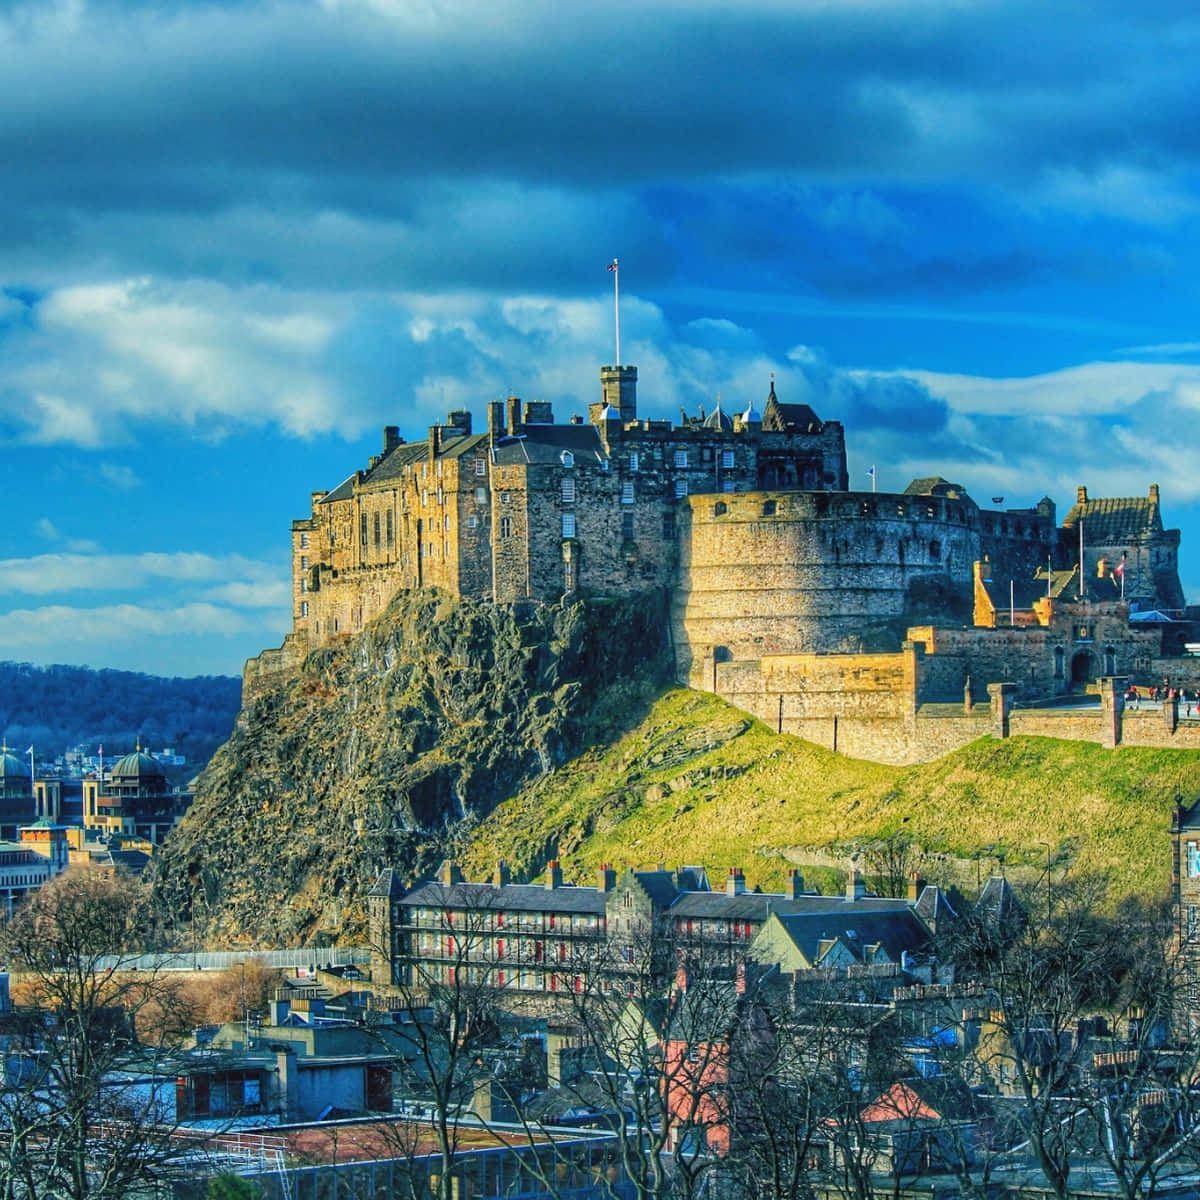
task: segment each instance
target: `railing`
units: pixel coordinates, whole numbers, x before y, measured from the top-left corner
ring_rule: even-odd
[[[182,971],[205,970],[221,970],[247,962],[255,962],[269,968],[302,969],[367,964],[370,960],[370,951],[364,948],[327,947],[323,948],[265,949],[155,953],[127,956],[104,956],[97,961],[100,970]]]

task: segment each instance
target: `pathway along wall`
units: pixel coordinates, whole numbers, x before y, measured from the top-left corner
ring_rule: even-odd
[[[690,497],[680,511],[680,571],[671,609],[679,681],[711,691],[713,664],[780,654],[851,653],[898,650],[909,624],[941,620],[963,622],[973,563],[981,555],[975,505],[936,497],[854,492],[754,492]]]

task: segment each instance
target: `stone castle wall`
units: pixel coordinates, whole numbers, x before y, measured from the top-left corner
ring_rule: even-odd
[[[863,493],[748,493],[691,497],[681,512],[679,576],[672,615],[680,681],[704,687],[705,661],[755,659],[769,655],[856,652],[898,644],[905,623],[918,613],[949,616],[970,588],[973,562],[980,556],[980,536],[971,521],[973,506],[943,498]]]

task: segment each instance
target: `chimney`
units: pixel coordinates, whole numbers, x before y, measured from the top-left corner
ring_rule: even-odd
[[[804,879],[800,869],[792,868],[789,872],[787,895],[791,900],[796,900],[802,897],[804,893]]]
[[[863,899],[866,893],[865,882],[857,867],[852,866],[848,872],[846,888],[846,900],[855,901]]]
[[[448,413],[447,424],[456,429],[464,436],[469,436],[472,431],[472,421],[471,412],[464,410],[456,410]]]
[[[443,885],[448,886],[463,883],[463,876],[461,871],[457,864],[448,859],[443,861],[439,874],[439,880]]]
[[[605,863],[600,866],[598,877],[598,890],[602,893],[606,894],[612,890],[615,885],[616,873],[611,864]]]
[[[548,890],[556,889],[561,887],[563,882],[562,872],[558,860],[551,860],[548,864],[546,875],[545,886]]]
[[[286,1124],[299,1117],[299,1089],[296,1066],[296,1055],[294,1049],[278,1050],[275,1055],[278,1080],[278,1109],[281,1121]]]
[[[744,874],[740,868],[729,867],[726,883],[726,894],[730,896],[740,895],[746,893],[746,886]]]
[[[910,903],[915,903],[919,898],[921,893],[926,885],[926,881],[916,873],[909,874],[907,885],[907,898]]]
[[[510,869],[505,859],[499,859],[495,875],[495,885],[499,887],[507,886],[510,882]]]
[[[504,416],[504,405],[502,401],[491,401],[488,405],[488,432],[490,440],[494,444],[505,435]]]
[[[1088,498],[1086,486],[1081,485],[1077,487],[1077,494],[1076,498],[1077,504],[1087,504]]]
[[[385,455],[403,443],[403,439],[399,436],[399,427],[394,425],[388,425],[383,427],[383,454]]]
[[[506,400],[507,422],[507,431],[510,436],[517,436],[521,431],[521,402],[518,397],[510,395]]]
[[[1159,490],[1159,485],[1156,483],[1152,483],[1149,488],[1149,498],[1151,502],[1158,504],[1160,499]]]
[[[438,425],[428,427],[428,438],[429,458],[431,461],[436,458],[441,451],[441,427]]]

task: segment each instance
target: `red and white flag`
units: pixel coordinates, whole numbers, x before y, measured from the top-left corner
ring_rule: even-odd
[[[1122,558],[1113,569],[1113,576],[1119,579],[1123,577],[1126,567],[1126,561],[1124,555]]]

